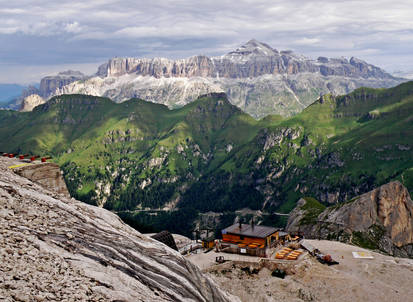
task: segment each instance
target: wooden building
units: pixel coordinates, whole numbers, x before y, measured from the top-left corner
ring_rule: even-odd
[[[234,243],[240,246],[244,245],[250,247],[257,247],[262,248],[266,246],[270,246],[272,242],[276,240],[277,233],[277,229],[273,227],[263,226],[259,225],[239,224],[235,224],[222,230],[222,242]]]
[[[213,248],[215,245],[215,238],[214,236],[210,236],[210,237],[202,239],[202,247],[208,249]]]

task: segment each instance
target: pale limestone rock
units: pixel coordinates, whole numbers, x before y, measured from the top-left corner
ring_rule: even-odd
[[[7,168],[13,161],[7,158],[0,158],[0,272],[0,297],[11,297],[10,301],[185,301],[239,301],[239,299],[228,294],[219,289],[212,280],[204,276],[197,267],[190,263],[181,255],[163,244],[145,236],[126,225],[114,214],[106,210],[85,204],[73,199],[55,193],[15,173]]]
[[[148,167],[151,168],[157,167],[161,166],[166,158],[167,157],[158,157],[156,158],[151,158],[148,163]]]
[[[45,103],[47,101],[40,96],[36,94],[32,94],[32,95],[25,97],[22,102],[20,110],[22,112],[26,112],[31,111],[37,106]]]

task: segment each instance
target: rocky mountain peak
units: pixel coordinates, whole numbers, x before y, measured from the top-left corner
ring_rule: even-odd
[[[273,56],[278,54],[278,51],[272,48],[267,44],[258,41],[254,39],[251,39],[246,43],[241,46],[234,51],[228,53],[227,56]]]
[[[358,64],[368,64],[368,63],[362,60],[355,57],[351,57],[349,62],[351,62],[349,63],[353,65]]]

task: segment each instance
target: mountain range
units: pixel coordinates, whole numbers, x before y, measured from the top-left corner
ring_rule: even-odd
[[[393,180],[399,180],[411,193],[413,189],[413,163],[412,152],[413,122],[411,114],[413,107],[413,81],[388,89],[360,88],[349,94],[341,96],[324,95],[300,113],[288,119],[274,114],[257,121],[229,102],[224,93],[207,94],[178,109],[170,110],[167,106],[138,99],[132,99],[118,104],[107,98],[83,95],[67,95],[55,96],[46,103],[38,106],[31,112],[0,111],[0,151],[49,155],[62,167],[70,193],[76,198],[118,212],[120,216],[138,228],[166,229],[187,234],[202,223],[223,223],[232,222],[236,215],[256,216],[257,222],[286,223],[273,212],[289,213],[301,197],[312,196],[326,205],[343,202]]]
[[[407,80],[394,77],[381,69],[356,58],[335,58],[319,57],[314,60],[288,50],[280,51],[256,40],[252,40],[225,55],[214,57],[199,55],[184,59],[173,60],[164,58],[114,58],[99,67],[95,75],[86,76],[79,72],[69,71],[60,73],[56,76],[42,78],[39,89],[32,87],[24,92],[18,101],[19,105],[23,111],[29,111],[54,96],[65,94],[83,94],[108,97],[117,102],[121,102],[134,98],[139,98],[156,103],[164,104],[171,108],[176,108],[192,102],[202,95],[213,92],[225,92],[230,102],[257,119],[272,114],[291,116],[301,111],[313,102],[321,95],[329,93],[336,95],[346,94],[361,86],[370,87],[391,87]]]

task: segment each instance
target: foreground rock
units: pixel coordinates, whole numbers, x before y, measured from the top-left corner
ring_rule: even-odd
[[[0,159],[0,301],[169,301],[238,301],[221,290],[209,278],[202,275],[198,268],[164,245],[141,234],[121,222],[117,216],[105,210],[88,205],[47,190],[27,179],[17,175],[7,168],[9,159]]]
[[[301,199],[296,207],[291,213],[288,221],[287,230],[291,232],[302,232],[305,237],[310,238],[334,239],[352,243],[373,249],[379,249],[391,255],[406,257],[413,257],[413,203],[407,189],[400,183],[395,181],[382,186],[345,203],[323,209],[316,201],[309,199]]]

